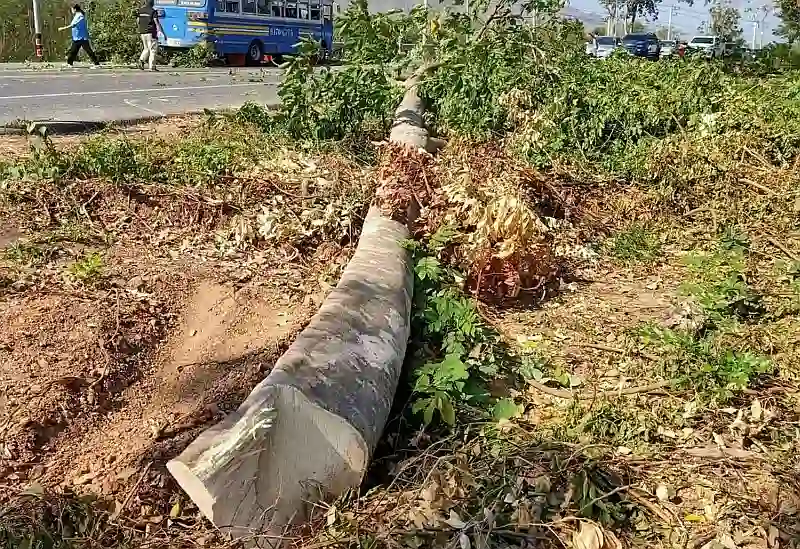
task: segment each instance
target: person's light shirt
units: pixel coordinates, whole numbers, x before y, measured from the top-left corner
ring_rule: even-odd
[[[79,12],[75,14],[71,24],[72,28],[72,38],[74,41],[89,40],[88,26],[85,15]]]

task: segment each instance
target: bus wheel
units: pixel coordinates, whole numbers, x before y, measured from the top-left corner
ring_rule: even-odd
[[[252,65],[260,65],[263,59],[263,49],[262,44],[258,41],[253,41],[249,46],[247,52],[246,58],[247,64]]]

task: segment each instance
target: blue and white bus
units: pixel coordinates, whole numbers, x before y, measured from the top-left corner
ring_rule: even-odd
[[[244,55],[247,63],[256,65],[269,58],[292,53],[300,38],[306,36],[318,41],[325,52],[329,53],[333,42],[332,0],[156,0],[155,4],[167,39],[161,39],[161,44],[169,48],[190,48],[203,41],[212,42],[219,56]]]

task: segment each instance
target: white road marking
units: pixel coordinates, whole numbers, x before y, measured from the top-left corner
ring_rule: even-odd
[[[162,112],[142,106],[137,104],[132,101],[126,99],[122,101],[127,105],[144,111],[158,116],[166,116]]]
[[[171,87],[144,88],[140,89],[124,90],[110,90],[60,93],[46,94],[37,94],[6,96],[0,96],[0,102],[7,100],[35,99],[42,98],[69,97],[105,95],[126,94],[155,92],[178,91],[200,90],[220,88],[251,87],[262,86],[270,83],[243,83],[241,84],[228,84],[197,86]]]

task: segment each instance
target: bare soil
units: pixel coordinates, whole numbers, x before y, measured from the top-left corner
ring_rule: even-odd
[[[351,251],[338,241],[324,241],[311,249],[256,247],[234,242],[238,220],[213,197],[194,190],[170,195],[169,188],[129,190],[100,180],[79,181],[40,200],[3,204],[0,208],[0,506],[32,485],[52,494],[72,493],[97,495],[136,529],[167,528],[167,517],[175,503],[181,501],[180,520],[212,537],[209,527],[166,472],[165,462],[180,453],[200,432],[238,407],[317,309],[330,287],[324,280],[336,280]],[[161,122],[119,131],[147,136],[182,132],[198,120]],[[5,141],[5,152],[22,155],[28,144],[22,139]],[[58,147],[80,144],[80,138],[56,139]],[[305,178],[317,178],[317,171],[297,166]],[[101,265],[93,271],[90,262],[96,253]]]
[[[102,290],[44,291],[37,288],[9,296],[0,306],[0,391],[3,395],[2,417],[3,430],[2,452],[6,481],[17,487],[23,482],[37,482],[46,486],[80,486],[109,495],[126,487],[119,471],[127,471],[158,455],[162,461],[181,449],[197,429],[234,408],[264,375],[291,337],[312,311],[299,294],[286,295],[260,280],[239,284],[219,279],[213,267],[181,265],[154,267],[143,263],[123,266],[127,279]]]

